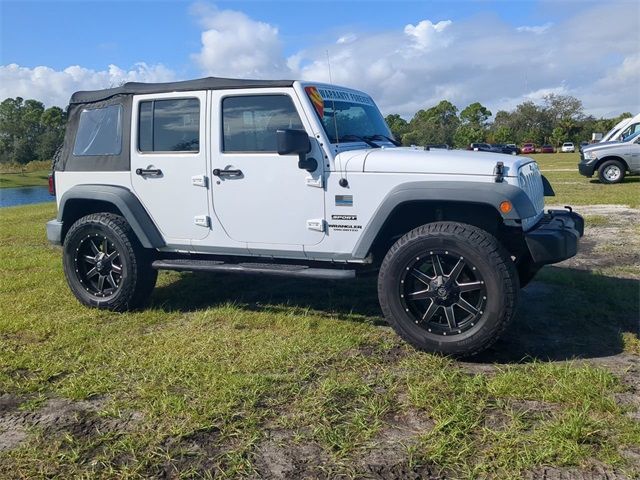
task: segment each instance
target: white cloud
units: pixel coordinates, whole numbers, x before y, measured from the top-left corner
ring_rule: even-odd
[[[582,100],[587,113],[598,115],[616,115],[624,111],[640,112],[640,72],[637,48],[639,40],[640,18],[624,10],[601,5],[585,9],[561,22],[521,28],[513,27],[494,15],[487,14],[456,21],[434,21],[425,19],[395,30],[361,33],[349,44],[318,45],[296,54],[294,76],[309,80],[328,81],[325,51],[329,49],[334,82],[364,90],[371,94],[385,114],[398,113],[408,118],[421,108],[428,108],[445,98],[462,108],[474,101],[480,101],[495,113],[500,109],[509,109],[526,100],[540,101],[546,93],[573,95]],[[596,19],[599,27],[593,35],[584,29]]]
[[[416,25],[409,24],[405,26],[404,33],[408,36],[415,42],[415,46],[423,50],[436,46],[439,37],[452,23],[450,20],[440,21],[434,24],[429,20],[422,20]]]
[[[385,114],[398,112],[408,118],[421,108],[427,108],[446,98],[462,109],[471,102],[480,101],[495,113],[499,109],[509,109],[526,100],[539,101],[546,92],[575,95],[583,101],[588,114],[613,116],[625,111],[640,112],[640,55],[637,48],[640,41],[640,16],[630,14],[629,9],[613,8],[606,4],[586,7],[552,24],[514,27],[492,14],[477,15],[463,20],[446,20],[416,19],[414,23],[378,31],[355,31],[351,28],[333,36],[330,31],[316,32],[326,38],[285,57],[282,37],[277,27],[234,10],[222,10],[203,4],[196,4],[191,11],[200,21],[202,28],[200,48],[191,57],[203,75],[263,78],[299,78],[307,80],[328,81],[327,51],[330,58],[333,82],[371,93]],[[149,66],[142,63],[128,69],[112,66],[100,71],[74,66],[59,71],[46,67],[29,68],[11,64],[0,67],[0,95],[39,98],[50,104],[65,105],[73,90],[111,87],[126,81],[161,81],[175,79],[176,74],[162,65]]]
[[[532,26],[521,26],[516,28],[517,32],[522,32],[531,33],[539,35],[549,30],[553,26],[553,22],[549,22],[542,25]]]
[[[348,33],[338,38],[339,39],[335,42],[338,44],[345,44],[350,43],[356,40],[358,36],[352,33]]]
[[[62,107],[66,106],[72,93],[79,90],[90,90],[114,87],[130,81],[149,82],[171,81],[176,77],[172,71],[161,65],[150,66],[144,63],[139,63],[127,71],[115,65],[109,65],[106,70],[98,71],[75,65],[62,70],[57,70],[44,66],[30,68],[12,64],[0,66],[0,98],[14,97],[18,96],[40,100],[48,106],[56,105]]]
[[[219,10],[215,7],[204,4],[197,4],[192,10],[193,15],[199,15],[201,23],[205,29],[201,35],[202,46],[200,52],[191,56],[206,75],[254,78],[271,78],[286,75],[289,71],[286,60],[283,58],[282,43],[279,37],[278,28],[264,22],[253,20],[242,12],[230,10]]]

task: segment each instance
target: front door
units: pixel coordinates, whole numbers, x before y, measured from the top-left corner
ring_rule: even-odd
[[[630,144],[629,150],[629,168],[631,172],[635,174],[640,173],[640,133],[632,144]]]
[[[276,130],[281,129],[298,129],[310,131],[310,127],[304,116],[299,114],[302,110],[296,97],[274,89],[267,92],[261,90],[253,94],[229,95],[213,92],[212,112],[220,112],[219,118],[214,121],[214,133],[212,137],[212,167],[213,209],[227,235],[234,240],[248,243],[249,249],[301,250],[302,246],[318,244],[324,237],[324,191],[322,187],[323,157],[314,150],[309,154],[317,157],[319,167],[311,173],[298,167],[298,155],[278,155],[276,145]]]
[[[178,93],[135,96],[132,108],[131,177],[133,188],[169,245],[188,245],[190,241],[204,238],[209,232],[209,222],[205,136],[207,126],[206,115],[206,92],[182,92]]]

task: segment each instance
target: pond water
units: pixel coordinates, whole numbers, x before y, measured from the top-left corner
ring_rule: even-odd
[[[47,186],[37,186],[35,187],[0,188],[0,207],[6,207],[46,202],[51,202],[55,200],[54,196],[49,195]]]

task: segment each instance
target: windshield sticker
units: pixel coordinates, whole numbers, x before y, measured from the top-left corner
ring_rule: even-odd
[[[346,101],[348,102],[374,106],[373,100],[370,97],[366,95],[353,92],[331,89],[324,88],[320,88],[316,90],[318,91],[322,99],[326,100]]]
[[[306,92],[314,106],[320,118],[323,118],[324,114],[324,104],[323,100],[316,87],[312,86],[305,87]]]

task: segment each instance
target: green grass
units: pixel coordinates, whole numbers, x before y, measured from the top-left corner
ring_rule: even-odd
[[[48,176],[50,172],[49,170],[39,170],[41,171],[36,171],[21,173],[0,173],[0,188],[24,187],[39,186],[48,186]]]
[[[539,163],[543,173],[549,180],[557,196],[548,198],[546,203],[573,205],[611,204],[626,205],[636,208],[640,205],[640,177],[627,177],[621,184],[606,185],[599,182],[596,176],[589,178],[583,176],[578,173],[579,153],[557,153],[553,154],[539,154],[529,155]]]
[[[589,469],[595,462],[638,476],[640,470],[620,452],[640,443],[640,429],[614,397],[628,389],[618,375],[590,363],[566,361],[575,356],[592,357],[639,353],[635,327],[638,282],[560,268],[543,269],[541,277],[549,289],[561,287],[563,294],[526,293],[520,314],[502,342],[475,362],[487,362],[489,369],[413,351],[383,325],[376,301],[375,281],[363,279],[353,284],[162,273],[149,309],[121,314],[85,308],[76,303],[63,278],[60,250],[47,245],[43,224],[55,214],[53,205],[38,205],[0,209],[0,392],[22,397],[22,409],[37,411],[51,398],[93,402],[97,407],[90,434],[71,427],[55,432],[33,426],[25,443],[16,449],[0,453],[0,477],[23,478],[143,478],[167,472],[187,477],[212,473],[227,478],[255,474],[261,449],[272,431],[279,434],[285,451],[314,447],[314,456],[329,476],[357,476],[367,471],[361,460],[370,450],[396,448],[398,457],[388,461],[422,465],[455,478],[515,478],[539,466],[576,466]],[[385,445],[385,437],[400,430],[401,438]],[[403,421],[409,418],[420,418],[418,429]],[[120,424],[134,412],[136,422]]]

